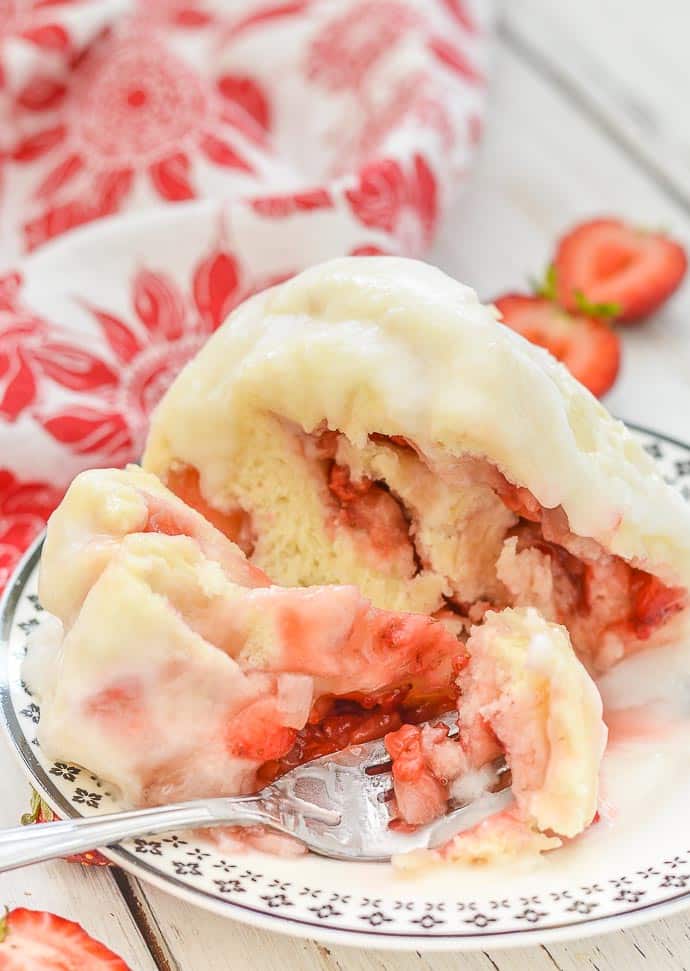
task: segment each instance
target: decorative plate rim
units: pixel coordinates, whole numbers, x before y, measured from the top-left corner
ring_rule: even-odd
[[[352,946],[374,946],[387,950],[467,951],[519,947],[600,935],[671,915],[690,907],[690,888],[663,900],[641,904],[636,901],[624,909],[599,916],[585,916],[565,922],[481,932],[448,931],[425,934],[410,931],[343,927],[301,917],[295,917],[220,897],[200,887],[194,887],[141,859],[120,844],[102,850],[108,858],[128,872],[172,895],[222,916],[233,918],[253,926],[293,936]],[[0,711],[10,747],[26,775],[54,811],[65,817],[78,817],[82,814],[55,785],[29,745],[19,722],[11,696],[8,666],[4,660],[0,667]],[[7,657],[13,620],[24,588],[34,571],[44,539],[43,532],[31,545],[17,566],[0,600],[0,650]],[[646,427],[627,422],[627,426],[637,432],[690,452],[690,444]]]

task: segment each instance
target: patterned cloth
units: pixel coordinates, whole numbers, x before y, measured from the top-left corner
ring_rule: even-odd
[[[77,472],[88,466],[120,464],[139,456],[149,413],[181,366],[243,298],[320,260],[343,254],[392,253],[419,255],[430,245],[436,225],[462,184],[481,126],[489,0],[119,0],[0,0],[0,529],[0,587]]]

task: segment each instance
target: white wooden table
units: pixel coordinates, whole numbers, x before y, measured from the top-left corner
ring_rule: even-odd
[[[690,33],[689,0],[504,0],[504,14],[495,51],[494,82],[486,136],[470,190],[449,221],[432,258],[488,298],[523,285],[527,275],[540,271],[559,232],[579,218],[603,212],[622,213],[640,224],[669,227],[690,245],[690,117],[687,106],[690,83],[687,50]],[[260,932],[192,908],[119,873],[54,862],[0,878],[0,903],[49,909],[76,920],[121,953],[136,971],[202,971],[299,969],[303,971],[443,971],[460,968],[505,971],[550,971],[690,968],[690,913],[624,933],[555,946],[461,956],[415,953],[399,955],[321,945]],[[620,416],[690,440],[690,285],[654,323],[626,336],[623,373],[607,404]],[[28,802],[28,787],[5,745],[0,742],[0,825],[14,824]]]

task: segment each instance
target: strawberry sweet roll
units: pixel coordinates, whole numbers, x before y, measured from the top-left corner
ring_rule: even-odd
[[[141,806],[210,795],[252,792],[295,763],[398,728],[404,718],[423,718],[429,705],[447,709],[459,642],[442,624],[424,615],[403,614],[373,608],[354,586],[287,588],[276,586],[233,543],[150,474],[135,468],[81,473],[50,520],[40,574],[40,596],[54,623],[33,642],[24,674],[41,701],[40,741],[48,755],[82,764],[118,786],[127,804]]]
[[[87,472],[77,478],[50,522],[41,568],[40,597],[54,618],[51,635],[38,637],[25,671],[41,702],[40,742],[49,754],[87,766],[115,783],[131,805],[254,791],[295,765],[355,743],[386,736],[393,763],[397,824],[418,827],[444,813],[450,800],[469,799],[486,785],[492,761],[503,756],[512,770],[512,806],[425,856],[424,860],[476,860],[551,848],[585,829],[595,814],[598,776],[605,736],[594,677],[635,651],[676,639],[687,627],[690,574],[690,511],[633,437],[550,355],[510,330],[470,290],[424,263],[394,258],[352,258],[326,263],[251,298],[234,312],[172,385],[155,412],[141,470]],[[458,711],[459,735],[452,739],[433,716]]]
[[[376,607],[440,617],[461,638],[490,609],[534,606],[547,620],[566,626],[578,655],[592,672],[601,672],[633,651],[673,638],[687,621],[690,568],[690,512],[681,497],[664,482],[639,444],[556,360],[500,323],[493,308],[481,305],[473,291],[419,261],[382,257],[341,259],[315,267],[240,306],[175,381],[155,412],[143,465],[241,547],[252,564],[285,586],[353,583]]]

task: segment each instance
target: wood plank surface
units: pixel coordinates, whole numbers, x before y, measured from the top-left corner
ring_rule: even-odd
[[[650,177],[666,183],[687,206],[690,202],[690,115],[687,110],[688,81],[687,50],[690,37],[690,6],[686,0],[661,0],[654,4],[637,0],[578,0],[574,2],[553,2],[549,0],[519,0],[504,4],[503,32],[513,43],[534,60],[539,59],[555,85],[568,92],[610,136],[623,143],[628,154],[645,167]]]

